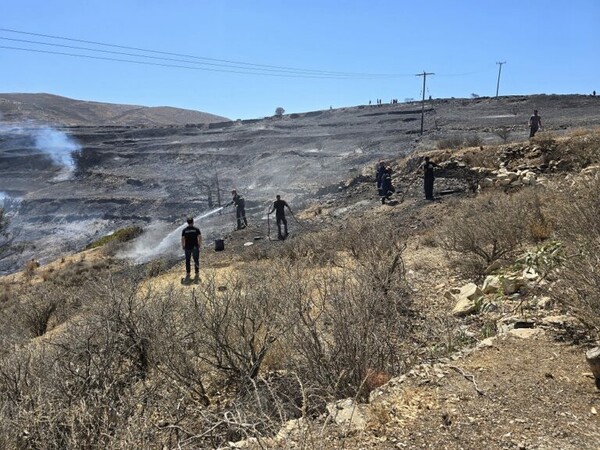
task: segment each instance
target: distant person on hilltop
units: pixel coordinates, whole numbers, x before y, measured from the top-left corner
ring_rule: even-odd
[[[529,121],[529,125],[530,131],[529,138],[533,138],[538,130],[542,127],[541,117],[538,114],[538,110],[534,110],[534,114],[530,117]]]
[[[202,243],[202,236],[199,228],[195,227],[193,218],[189,217],[187,220],[187,226],[182,230],[181,244],[185,254],[186,278],[182,281],[186,282],[190,282],[191,266],[191,258],[193,257],[194,261],[195,277],[194,281],[198,281],[199,277],[199,253]]]
[[[287,221],[285,217],[285,208],[287,207],[289,211],[293,214],[289,206],[286,201],[281,199],[280,195],[276,195],[276,200],[273,204],[269,214],[276,212],[276,220],[278,231],[278,240],[284,240],[288,236]],[[284,233],[282,233],[281,228],[282,223],[284,227]]]
[[[426,156],[423,164],[424,178],[424,183],[425,199],[433,201],[434,199],[433,191],[434,181],[435,177],[434,172],[435,167],[440,167],[435,162],[431,161],[429,156]]]
[[[235,189],[231,191],[232,197],[232,201],[225,206],[236,205],[236,215],[237,225],[236,230],[240,230],[247,227],[247,221],[245,211],[245,199],[237,193]]]

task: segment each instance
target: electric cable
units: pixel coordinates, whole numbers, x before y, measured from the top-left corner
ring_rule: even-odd
[[[304,74],[326,75],[346,77],[389,78],[407,77],[412,75],[404,74],[383,74],[371,73],[349,72],[329,71],[281,66],[252,63],[222,59],[212,58],[179,53],[161,51],[149,49],[100,42],[39,33],[35,33],[5,28],[0,28],[0,32],[7,32],[69,41],[123,49],[173,56],[230,64],[238,66],[248,66],[248,68],[254,68],[258,70],[269,69],[290,72],[296,72]],[[50,43],[46,45],[54,45]]]

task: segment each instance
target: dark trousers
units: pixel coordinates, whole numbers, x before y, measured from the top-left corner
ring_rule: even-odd
[[[194,262],[195,274],[198,275],[199,273],[199,247],[195,247],[192,249],[185,249],[185,258],[186,272],[189,277],[191,270],[191,258],[193,257]]]
[[[433,200],[434,199],[433,192],[434,181],[434,177],[425,177],[424,180],[424,184],[425,198],[429,200]]]
[[[278,237],[280,238],[284,237],[288,235],[287,222],[285,216],[277,216],[276,219],[278,230]],[[281,224],[283,224],[284,228],[284,235],[282,235],[281,228]]]
[[[534,137],[539,128],[537,127],[532,126],[530,127],[530,131],[529,138],[530,138]]]
[[[243,206],[238,206],[236,209],[237,228],[240,229],[242,228],[242,224],[247,227],[247,221],[245,213],[245,207]]]

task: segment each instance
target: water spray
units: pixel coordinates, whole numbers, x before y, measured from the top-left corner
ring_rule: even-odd
[[[179,241],[183,229],[188,225],[183,224],[169,233],[155,246],[147,241],[153,241],[157,233],[146,233],[136,240],[134,249],[124,256],[133,258],[138,263],[143,263],[166,253],[172,252],[176,249],[180,248]],[[224,207],[218,207],[194,218],[196,223],[205,218],[220,212]]]

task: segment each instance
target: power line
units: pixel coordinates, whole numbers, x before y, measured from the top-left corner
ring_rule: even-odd
[[[270,65],[252,63],[199,56],[141,48],[100,42],[39,33],[35,33],[11,29],[0,28],[0,31],[49,38],[109,47],[172,56],[195,59],[205,61],[211,61],[221,63],[232,64],[238,66],[246,66],[259,70],[273,69],[276,70],[296,72],[306,74],[354,77],[358,78],[363,77],[373,78],[380,77],[387,77],[391,78],[411,76],[406,74],[385,74],[329,71]],[[91,50],[95,52],[100,50]]]
[[[21,39],[9,38],[0,36],[0,40],[40,45],[54,47],[82,50],[102,53],[151,59],[164,61],[179,62],[189,64],[206,65],[216,67],[239,69],[246,71],[255,71],[250,73],[256,73],[269,72],[311,76],[309,73],[297,72],[285,69],[268,69],[266,68],[256,69],[226,64],[222,64],[196,61],[192,61],[184,59],[170,58],[147,55],[142,55],[135,53],[122,52],[107,50],[95,49],[88,47],[84,47],[60,44],[49,43],[45,42]],[[317,77],[342,79],[353,78],[358,78],[354,77],[337,75],[320,75],[314,74],[312,76]],[[365,76],[360,78],[370,78]]]
[[[142,65],[147,65],[204,71],[234,73],[239,74],[294,78],[309,78],[332,79],[352,79],[348,77],[344,78],[322,75],[323,76],[313,75],[289,74],[278,74],[235,70],[215,69],[204,67],[197,67],[174,64],[161,63],[145,61],[139,61],[127,59],[107,57],[69,53],[63,52],[8,46],[0,46],[0,49],[5,49],[56,55],[75,57],[100,60],[120,62],[130,63]]]

